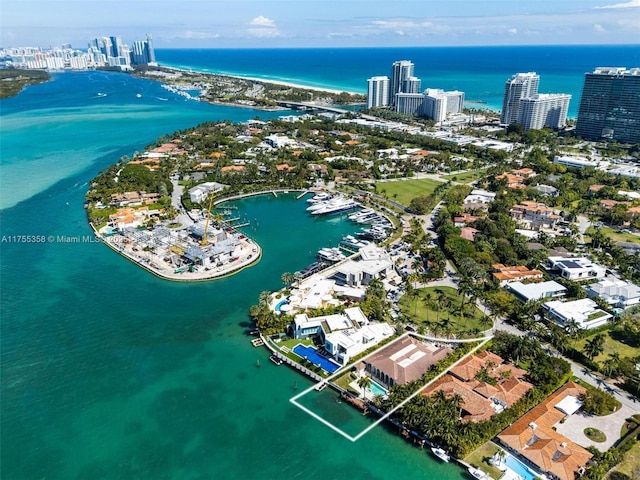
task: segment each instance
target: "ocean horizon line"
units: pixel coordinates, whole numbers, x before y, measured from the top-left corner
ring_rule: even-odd
[[[209,47],[195,46],[188,46],[184,47],[176,46],[164,46],[155,48],[156,51],[169,50],[331,50],[382,49],[386,50],[409,49],[420,49],[461,48],[465,49],[470,48],[546,48],[571,47],[607,48],[608,47],[640,47],[640,42],[638,43],[621,43],[599,44],[543,44],[493,45],[489,44],[477,45],[418,45],[396,46],[307,46],[301,47],[279,46],[254,46],[250,47],[244,46],[213,46]]]

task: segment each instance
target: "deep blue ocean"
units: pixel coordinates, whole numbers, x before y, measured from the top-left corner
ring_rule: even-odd
[[[468,103],[468,107],[500,109],[506,80],[515,73],[534,71],[540,75],[540,93],[567,93],[572,95],[569,110],[569,117],[576,117],[585,73],[599,66],[622,66],[631,67],[640,65],[640,45],[622,46],[546,46],[368,48],[320,49],[249,49],[199,50],[157,49],[157,60],[162,65],[219,73],[285,81],[308,86],[324,87],[366,94],[366,79],[378,75],[391,76],[391,65],[396,60],[411,60],[415,65],[415,75],[422,79],[422,88],[438,88],[463,91],[468,102],[484,102],[484,104]]]
[[[313,260],[313,251],[338,241],[355,228],[342,217],[314,219],[304,212],[305,203],[290,195],[256,197],[237,202],[242,216],[258,220],[258,229],[246,231],[263,246],[263,259],[255,266],[224,280],[194,284],[178,284],[157,279],[99,243],[64,243],[56,237],[91,236],[82,203],[90,180],[101,170],[148,145],[162,135],[206,121],[274,116],[257,111],[216,106],[186,100],[161,88],[160,84],[114,72],[56,73],[50,82],[28,88],[15,97],[0,101],[0,381],[0,474],[4,480],[69,479],[381,479],[465,479],[459,467],[438,463],[424,451],[407,444],[393,430],[381,425],[353,444],[292,405],[288,400],[310,384],[291,369],[272,365],[265,350],[253,348],[246,333],[250,326],[247,312],[261,291],[281,288],[281,273],[302,268]],[[471,90],[474,81],[488,91],[485,80],[493,75],[498,83],[490,90],[498,95],[508,74],[537,68],[546,90],[548,79],[542,68],[555,72],[561,92],[580,84],[582,72],[601,64],[637,66],[637,50],[626,47],[597,47],[589,59],[590,47],[560,47],[561,53],[547,46],[547,54],[538,48],[538,64],[522,61],[530,49],[507,49],[513,57],[513,69],[505,59],[468,54],[469,65],[462,65],[458,49],[361,50],[375,63],[362,60],[354,50],[266,51],[158,51],[161,63],[184,60],[183,66],[361,91],[367,76],[386,73],[393,59],[411,58],[423,80],[440,78],[436,86]],[[331,399],[323,407],[347,428],[362,429],[371,421],[352,409],[343,409]],[[54,238],[43,243],[21,243],[10,239],[24,234]],[[492,71],[480,68],[486,62]]]

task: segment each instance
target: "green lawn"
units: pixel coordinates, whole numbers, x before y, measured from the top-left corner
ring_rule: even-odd
[[[477,180],[485,174],[485,169],[477,169],[479,170],[474,170],[458,174],[441,175],[440,179],[441,178],[447,180],[451,180],[455,182],[464,183],[466,184],[471,182]]]
[[[487,442],[471,453],[466,457],[463,460],[467,463],[481,469],[490,475],[493,479],[498,479],[504,474],[499,469],[489,464],[488,461],[500,448],[492,442]]]
[[[491,327],[490,323],[482,323],[481,320],[484,316],[477,307],[467,308],[469,298],[465,298],[465,305],[466,313],[464,317],[460,316],[459,310],[462,300],[462,296],[458,295],[457,290],[451,287],[426,287],[415,291],[416,295],[410,298],[406,293],[399,301],[400,310],[405,315],[417,326],[423,326],[437,333],[446,333],[447,328],[454,333],[458,332],[483,331]],[[446,296],[450,306],[439,308],[437,303],[439,292],[443,292]],[[428,307],[425,300],[427,294],[431,295],[432,304]]]
[[[601,230],[603,234],[610,238],[614,241],[620,241],[633,243],[640,244],[640,237],[632,234],[622,232],[618,232],[611,228],[607,227],[602,227]]]
[[[380,182],[375,185],[377,194],[386,195],[389,199],[397,201],[403,205],[408,206],[413,198],[429,195],[433,193],[437,186],[443,183],[432,179],[417,179],[415,180],[403,180],[388,182]]]
[[[640,244],[640,237],[631,233],[617,232],[612,228],[606,227],[601,228],[602,233],[608,237],[615,242],[627,242]],[[585,233],[586,236],[589,236],[589,233],[593,227],[589,227]]]
[[[636,441],[633,447],[629,451],[624,454],[623,461],[615,467],[612,471],[619,472],[629,476],[631,478],[634,470],[638,464],[640,466],[640,443]]]
[[[622,335],[622,332],[617,332],[605,331],[605,343],[603,352],[594,359],[597,362],[602,362],[606,360],[610,353],[617,352],[622,358],[627,357],[634,357],[640,355],[640,348],[619,341],[612,337],[612,333],[615,336]],[[576,342],[576,349],[582,351],[587,341],[594,337],[596,333],[581,339]]]

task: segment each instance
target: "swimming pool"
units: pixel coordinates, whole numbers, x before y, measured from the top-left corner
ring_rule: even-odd
[[[329,373],[333,373],[341,367],[341,366],[319,355],[313,347],[306,346],[302,344],[298,344],[292,349],[294,353],[312,362],[313,364],[318,365],[324,370]]]
[[[508,455],[504,462],[506,466],[514,472],[525,480],[534,480],[538,477],[532,473],[531,470],[516,458],[511,455]]]
[[[376,382],[372,380],[370,385],[368,389],[369,389],[374,396],[377,395],[386,396],[389,392]]]
[[[275,311],[279,313],[281,312],[281,307],[284,305],[289,303],[289,302],[288,298],[285,298],[278,303],[275,308]]]

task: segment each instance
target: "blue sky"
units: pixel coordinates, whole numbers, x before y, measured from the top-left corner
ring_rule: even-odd
[[[0,46],[54,46],[70,42],[75,48],[85,48],[88,40],[97,36],[118,35],[127,43],[143,38],[145,33],[152,33],[156,48],[327,47],[398,46],[592,44],[640,43],[640,0],[438,0],[193,0],[172,0],[0,0]]]

